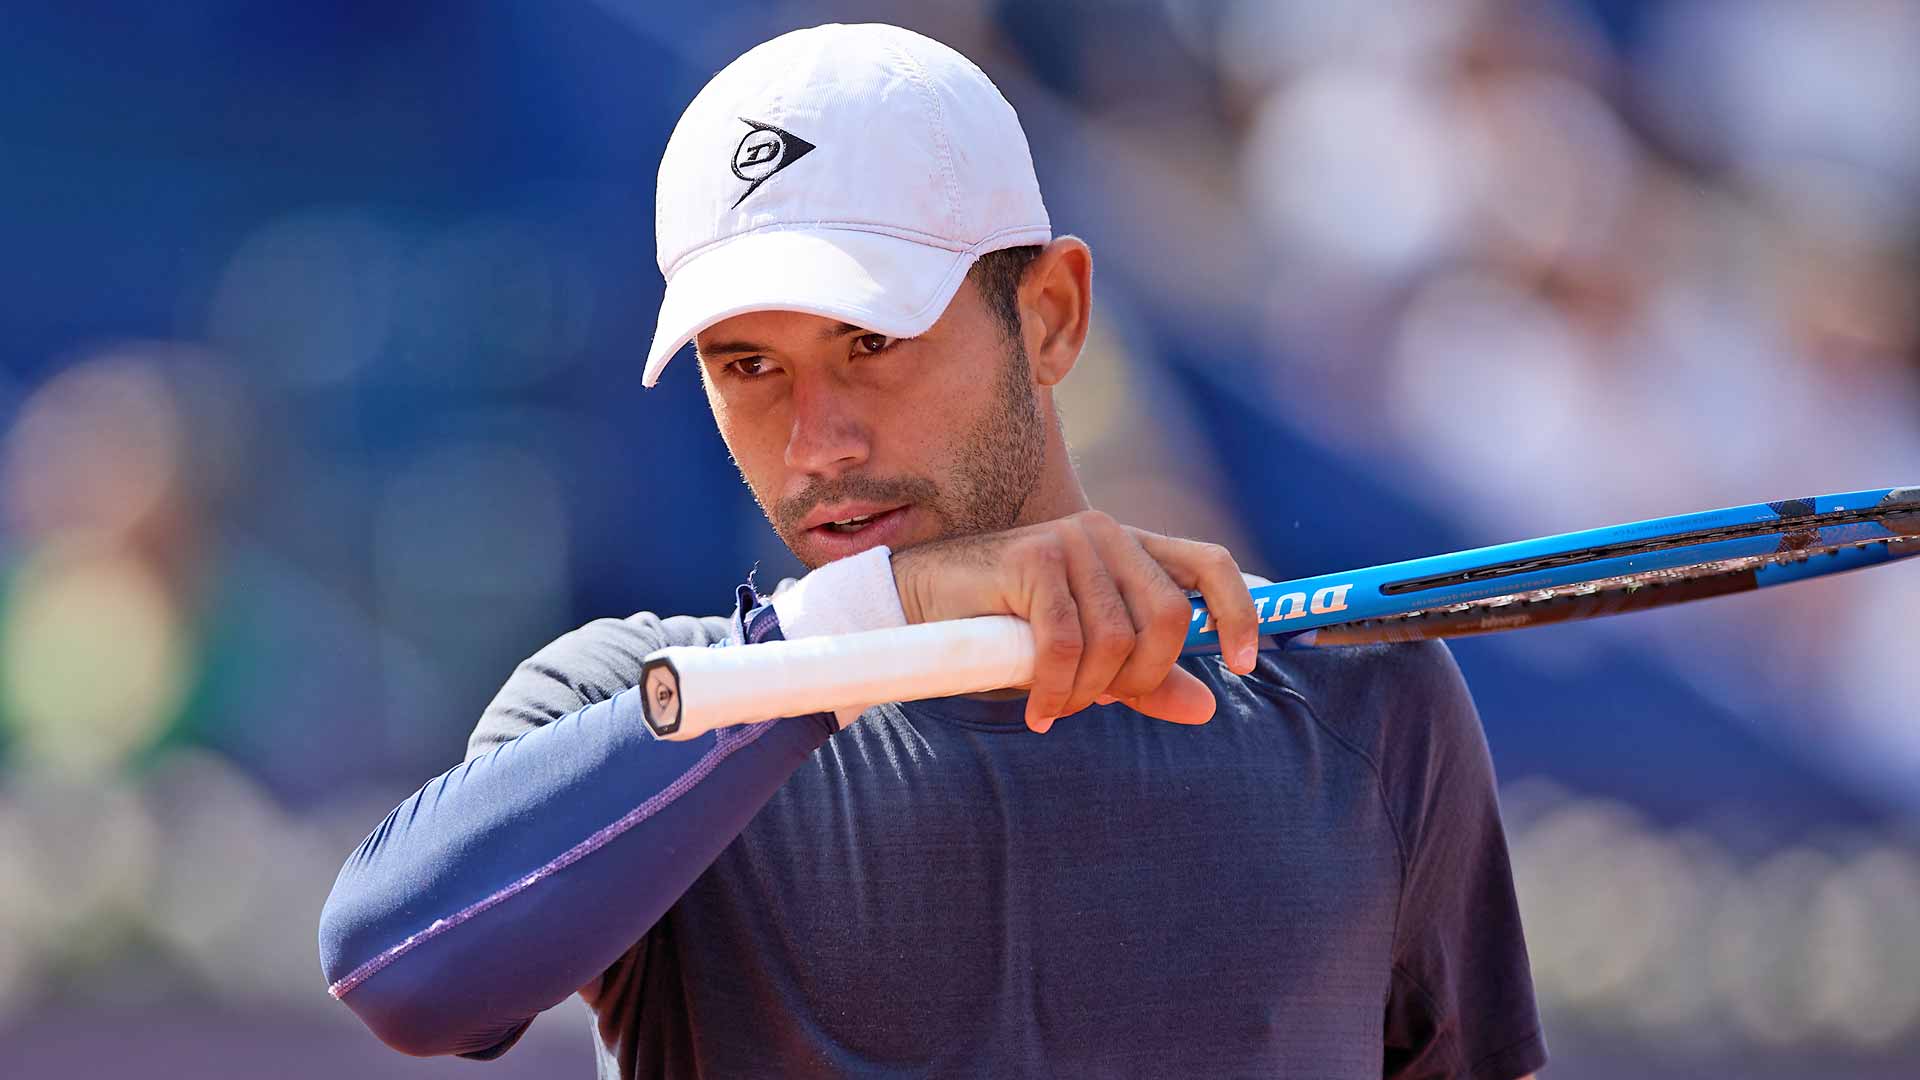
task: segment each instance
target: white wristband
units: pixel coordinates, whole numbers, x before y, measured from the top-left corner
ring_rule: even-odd
[[[907,626],[891,567],[889,547],[882,545],[817,568],[775,595],[772,601],[783,637],[790,640]],[[855,722],[863,710],[857,707],[835,710],[839,727],[844,728]]]
[[[906,621],[891,567],[889,547],[883,545],[818,567],[772,598],[782,634],[788,640],[818,636],[835,635],[906,626]]]

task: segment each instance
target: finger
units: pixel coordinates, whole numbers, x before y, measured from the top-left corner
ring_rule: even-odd
[[[1214,713],[1216,705],[1212,692],[1199,678],[1182,668],[1176,666],[1171,668],[1162,684],[1142,696],[1122,700],[1132,709],[1145,715],[1180,724],[1195,725],[1206,723]]]
[[[1082,649],[1067,701],[1057,715],[1070,715],[1092,705],[1098,695],[1107,691],[1135,648],[1136,632],[1133,618],[1114,577],[1115,570],[1093,534],[1074,528],[1061,537],[1067,558],[1068,576],[1081,625]]]
[[[1250,591],[1232,554],[1220,545],[1164,536],[1139,530],[1132,530],[1142,545],[1181,587],[1200,591],[1214,627],[1218,632],[1223,656],[1229,668],[1239,674],[1249,674],[1257,662],[1258,622]]]
[[[1064,558],[1055,548],[1052,555],[1041,557],[1028,591],[1027,617],[1035,639],[1035,668],[1025,713],[1026,725],[1038,732],[1045,732],[1064,710],[1072,688],[1082,649],[1081,622],[1067,578]]]
[[[1134,632],[1132,650],[1111,681],[1107,691],[1115,697],[1132,698],[1147,694],[1162,684],[1181,654],[1193,611],[1184,591],[1130,533],[1116,527],[1103,545],[1107,564],[1115,570],[1116,584],[1128,610]]]

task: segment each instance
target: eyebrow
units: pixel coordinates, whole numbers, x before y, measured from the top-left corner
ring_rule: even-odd
[[[695,343],[696,354],[702,358],[722,355],[778,352],[774,346],[745,340],[714,342],[702,349],[696,339]],[[824,342],[852,334],[862,334],[872,332],[862,327],[844,322],[837,322],[819,332],[816,340]]]

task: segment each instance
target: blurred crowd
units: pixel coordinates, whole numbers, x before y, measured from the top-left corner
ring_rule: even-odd
[[[1483,18],[1492,4],[1343,4],[1331,19],[1313,5],[1247,4],[1261,15],[1237,40],[1251,48],[1232,68],[1263,91],[1242,141],[1242,174],[1276,259],[1266,325],[1287,347],[1261,373],[1299,423],[1500,539],[1714,506],[1903,483],[1920,455],[1920,289],[1915,263],[1920,173],[1920,5],[1793,2],[1662,4],[1626,53],[1611,49],[1592,23],[1569,18]],[[1827,744],[1845,726],[1853,757],[1867,744],[1882,779],[1911,798],[1920,769],[1920,732],[1906,677],[1920,577],[1894,574],[1751,598],[1738,622],[1701,607],[1649,624],[1614,624],[1700,672],[1734,700],[1788,695],[1819,727],[1785,736]]]
[[[732,472],[688,370],[643,396],[636,367],[659,297],[651,237],[653,167],[677,113],[710,73],[749,45],[800,24],[882,17],[942,38],[980,61],[1022,112],[1056,226],[1094,244],[1101,301],[1089,354],[1063,396],[1070,438],[1095,501],[1127,521],[1222,540],[1270,576],[1719,506],[1920,481],[1920,4],[1898,0],[1356,0],[746,3],[730,11],[601,0],[579,5],[350,4],[295,12],[218,2],[142,11],[108,41],[88,17],[54,8],[20,13],[0,58],[18,90],[0,105],[0,233],[11,237],[0,325],[0,1022],[101,1006],[245,1009],[334,1021],[313,954],[316,915],[340,860],[391,804],[460,758],[467,729],[516,661],[575,624],[639,609],[717,613],[748,570],[793,571]],[[1903,567],[1585,627],[1509,635],[1458,649],[1488,716],[1538,981],[1561,1076],[1611,1075],[1602,1058],[1649,1076],[1699,1059],[1789,1069],[1797,1052],[1881,1076],[1920,1053],[1920,718],[1911,671],[1920,575]],[[1664,722],[1704,710],[1848,808],[1786,840],[1725,813],[1677,822],[1593,781],[1571,749],[1515,752],[1519,727],[1557,722],[1502,705],[1601,662],[1622,686],[1684,687]],[[1675,751],[1647,784],[1684,787],[1714,749]]]

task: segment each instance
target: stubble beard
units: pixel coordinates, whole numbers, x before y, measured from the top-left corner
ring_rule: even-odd
[[[1043,475],[1046,443],[1045,425],[1032,382],[1030,362],[1022,341],[1012,338],[1000,370],[994,398],[966,432],[939,482],[925,477],[880,478],[861,473],[810,482],[799,494],[770,505],[757,489],[753,495],[782,541],[810,570],[821,563],[807,554],[801,522],[816,507],[825,502],[910,503],[933,514],[940,524],[938,533],[919,542],[1001,531],[1014,526]]]

